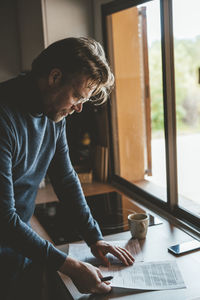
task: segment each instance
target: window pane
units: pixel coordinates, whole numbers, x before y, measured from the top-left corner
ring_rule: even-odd
[[[166,180],[165,157],[163,105],[162,74],[161,53],[160,12],[159,1],[154,1],[134,7],[107,16],[108,42],[109,54],[116,80],[115,89],[112,98],[112,116],[114,148],[115,174],[116,174],[137,185],[165,201],[166,201]]]
[[[177,139],[178,180],[179,200],[179,205],[200,216],[200,204],[199,181],[199,177],[198,170],[200,166],[200,84],[199,80],[200,56],[200,20],[199,16],[200,8],[200,0],[174,0],[173,5],[174,44],[175,64],[176,100]]]

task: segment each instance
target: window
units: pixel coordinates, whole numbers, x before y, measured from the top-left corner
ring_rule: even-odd
[[[166,201],[166,183],[164,129],[162,80],[161,45],[160,20],[160,13],[159,0],[145,4],[136,6],[111,14],[107,18],[107,22],[110,46],[109,53],[112,58],[112,64],[115,74],[116,81],[115,90],[115,95],[112,99],[114,108],[112,111],[115,134],[115,161],[114,165],[116,174],[144,189],[151,193],[155,191],[161,196],[162,200]]]
[[[200,55],[198,50],[200,45],[200,31],[196,15],[195,31],[187,29],[188,34],[187,39],[182,38],[186,32],[183,25],[189,14],[195,20],[194,12],[199,11],[200,5],[197,0],[193,0],[189,6],[186,0],[162,1],[158,0],[146,1],[119,1],[115,0],[102,6],[103,22],[105,29],[105,39],[108,56],[116,78],[115,88],[111,96],[110,107],[110,115],[112,132],[111,137],[113,148],[113,179],[129,188],[136,197],[146,199],[166,209],[175,215],[190,221],[195,225],[199,224],[200,210],[200,201],[196,192],[196,199],[193,195],[195,188],[198,192],[198,160],[200,165],[198,154],[200,146],[200,133],[198,139],[198,131],[200,127],[200,98],[200,70]],[[186,191],[186,184],[192,183],[188,188],[189,195]],[[180,18],[180,6],[185,5],[185,10],[181,10]],[[194,148],[190,146],[193,138]],[[183,139],[188,138],[183,145]],[[174,22],[174,36],[173,33],[173,20]],[[183,171],[183,167],[188,169]]]
[[[200,198],[199,185],[200,147],[200,80],[199,76],[200,64],[200,18],[199,20],[200,2],[197,0],[191,0],[189,6],[186,0],[177,0],[173,2],[173,20],[174,42],[175,79],[176,101],[177,144],[178,181],[179,199],[180,206],[197,215],[200,216]],[[180,4],[181,6],[181,15],[180,12]]]

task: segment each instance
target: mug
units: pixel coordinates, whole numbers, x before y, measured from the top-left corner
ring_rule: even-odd
[[[131,234],[133,238],[144,239],[146,236],[149,223],[149,218],[148,214],[144,213],[135,213],[128,215],[128,219],[129,227]]]

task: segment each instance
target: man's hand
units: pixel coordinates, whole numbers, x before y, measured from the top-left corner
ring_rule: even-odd
[[[101,282],[101,279],[103,276],[98,268],[95,267],[88,263],[81,262],[72,258],[68,257],[67,258],[64,263],[60,268],[59,271],[69,276],[79,291],[79,292],[84,293],[108,293],[111,289],[110,285],[109,287],[109,282]]]
[[[133,264],[134,260],[133,256],[131,255],[129,251],[124,248],[119,247],[110,245],[110,244],[103,240],[100,240],[91,246],[91,251],[93,255],[101,260],[104,264],[104,265],[109,266],[110,264],[108,259],[106,256],[106,254],[110,253],[117,257],[121,262],[128,266]]]

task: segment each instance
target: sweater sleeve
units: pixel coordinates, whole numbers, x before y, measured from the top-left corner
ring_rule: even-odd
[[[40,237],[37,233],[32,230],[26,223],[22,221],[16,210],[15,201],[15,196],[12,175],[12,159],[15,146],[15,141],[10,127],[5,125],[5,123],[1,118],[0,125],[1,130],[0,139],[0,246],[10,247],[19,253],[52,269],[57,270],[64,262],[66,258],[66,254],[57,249],[49,242]]]
[[[57,142],[56,152],[49,168],[48,173],[53,186],[55,192],[58,198],[62,203],[65,211],[66,217],[71,225],[71,226],[76,227],[76,230],[89,246],[99,240],[103,240],[103,237],[98,224],[92,216],[90,209],[87,203],[78,177],[71,163],[67,141],[66,137],[66,133],[65,122],[64,122],[60,136]]]

